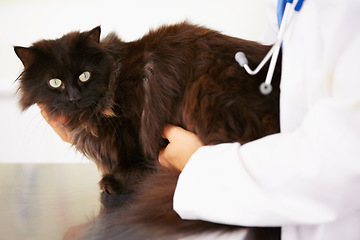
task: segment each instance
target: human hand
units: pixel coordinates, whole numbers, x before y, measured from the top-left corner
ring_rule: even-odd
[[[159,159],[160,164],[166,167],[172,166],[181,171],[182,171],[192,155],[202,146],[205,145],[201,141],[197,135],[184,129],[183,128],[171,125],[167,125],[163,131],[163,138],[168,139],[169,143],[166,148],[161,151],[160,150]]]
[[[37,104],[41,111],[41,114],[47,122],[60,137],[64,142],[66,142],[71,143],[72,141],[70,132],[66,130],[64,126],[69,120],[65,115],[61,115],[54,117],[56,118],[51,119],[48,114],[46,110],[45,105],[41,104]]]

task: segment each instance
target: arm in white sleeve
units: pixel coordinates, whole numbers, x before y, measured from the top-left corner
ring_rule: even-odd
[[[323,83],[329,85],[330,94],[322,96],[313,103],[309,103],[308,109],[299,126],[293,131],[272,135],[243,145],[232,143],[202,147],[194,154],[184,169],[180,176],[174,197],[174,209],[183,219],[200,219],[220,223],[251,226],[269,226],[328,223],[360,209],[360,73],[357,60],[360,55],[360,37],[358,33],[344,48],[336,63],[336,68],[331,71],[331,76],[326,76]]]
[[[201,219],[220,223],[253,226],[261,226],[322,223],[332,221],[360,208],[360,196],[359,192],[360,178],[360,106],[334,106],[330,100],[321,104],[310,113],[302,128],[290,134],[278,134],[267,137],[242,146],[236,143],[202,147],[193,156],[180,176],[174,198],[174,208],[183,219]]]

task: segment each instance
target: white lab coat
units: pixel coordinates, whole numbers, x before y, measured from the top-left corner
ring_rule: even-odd
[[[179,178],[174,197],[174,209],[184,219],[200,219],[220,223],[251,226],[282,226],[282,240],[360,240],[360,40],[360,0],[306,0],[300,12],[291,22],[283,43],[283,59],[280,106],[281,132],[246,144],[242,146],[238,143],[228,143],[202,147],[192,156]]]

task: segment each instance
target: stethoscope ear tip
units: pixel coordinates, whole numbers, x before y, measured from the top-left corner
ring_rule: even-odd
[[[270,84],[265,83],[267,82],[263,82],[262,84],[261,82],[260,88],[259,86],[260,91],[263,95],[267,95],[271,93],[272,91],[272,85]]]
[[[245,67],[243,66],[248,65],[248,61],[244,53],[242,52],[237,52],[235,55],[235,59],[239,64],[241,67]]]

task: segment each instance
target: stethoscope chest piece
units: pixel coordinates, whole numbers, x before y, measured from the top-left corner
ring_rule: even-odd
[[[267,95],[271,93],[272,91],[272,85],[270,84],[265,83],[267,82],[262,82],[259,87],[260,92],[264,95]]]

